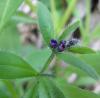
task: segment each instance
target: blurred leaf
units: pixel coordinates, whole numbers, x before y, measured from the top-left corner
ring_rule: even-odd
[[[35,24],[37,24],[37,21],[38,20],[34,19],[28,15],[22,12],[17,12],[16,15],[13,16],[12,19],[17,22],[20,23]]]
[[[7,23],[5,27],[4,25],[5,29],[4,28],[0,34],[0,49],[5,50],[9,50],[12,51],[10,50],[15,51],[17,52],[21,46],[20,40],[20,36],[19,36],[17,28],[15,23],[13,22],[9,22],[8,25]]]
[[[5,90],[0,89],[0,97],[3,98],[11,98],[9,94],[7,94]]]
[[[77,2],[77,0],[72,0],[72,2],[70,4],[65,10],[63,17],[61,17],[60,22],[59,22],[57,31],[58,33],[62,31],[62,29],[66,24],[70,18],[71,15],[74,9]]]
[[[38,83],[39,82],[35,83],[36,84],[31,87],[29,87],[31,88],[27,90],[23,98],[38,98],[39,97],[38,94]]]
[[[8,80],[3,80],[3,82],[5,85],[7,89],[11,94],[13,98],[18,98],[18,95],[12,82]]]
[[[52,20],[51,15],[49,11],[46,7],[46,6],[39,2],[38,3],[38,8],[37,12],[38,16],[38,21],[40,29],[41,32],[43,36],[45,41],[46,41],[47,44],[49,44],[51,39],[54,37],[54,28]]]
[[[66,53],[64,54],[63,52],[62,54],[58,54],[58,57],[63,60],[67,63],[72,65],[78,68],[79,68],[88,74],[88,75],[97,80],[99,80],[99,76],[93,67],[88,64],[82,60],[78,57],[70,53]]]
[[[76,21],[76,22],[71,25],[70,25],[64,29],[64,30],[61,35],[60,34],[59,40],[62,40],[66,38],[69,34],[74,32],[79,26],[79,21]]]
[[[37,74],[37,72],[33,69],[32,68],[30,65],[21,58],[19,56],[15,55],[12,53],[8,52],[0,51],[0,78],[3,79],[11,79],[22,78],[36,76]]]
[[[91,48],[79,46],[73,46],[75,47],[68,48],[68,51],[75,53],[84,54],[86,54],[97,53],[91,49]]]
[[[80,80],[79,78],[75,84],[80,86],[83,85],[87,86],[91,85],[95,85],[97,82],[97,81],[89,77],[80,77]]]
[[[19,6],[22,2],[23,1],[25,0],[16,0],[18,1],[14,0],[0,0],[0,33],[2,28],[6,23],[16,11]]]
[[[64,80],[58,79],[60,80],[56,80],[55,83],[59,89],[63,92],[65,96],[68,96],[68,98],[100,98],[100,96],[91,92],[84,90],[81,89],[72,85],[68,84],[66,84],[68,83]]]
[[[97,25],[95,29],[93,31],[91,36],[93,37],[91,38],[100,38],[100,32],[99,34],[100,30],[100,24],[98,25]]]
[[[44,78],[42,82],[45,88],[46,89],[48,90],[46,90],[50,98],[67,98],[67,96],[65,97],[61,90],[53,83],[52,79],[48,78]]]
[[[55,84],[51,81],[51,79],[44,77],[46,78],[42,77],[41,77],[37,83],[31,90],[29,88],[29,92],[27,97],[24,98],[65,98],[65,97],[61,91],[60,92],[59,88],[57,88]]]
[[[100,53],[95,53],[97,54],[89,54],[79,55],[79,57],[87,63],[93,66],[94,70],[95,69],[98,73],[100,77],[100,61],[99,63],[100,59]]]
[[[5,85],[4,85],[2,81],[0,81],[0,97],[3,98],[11,98],[11,96]]]
[[[27,57],[24,56],[26,60],[33,68],[39,72],[42,70],[45,64],[50,57],[52,52],[51,51],[50,49],[41,49],[43,50],[36,49],[38,50],[34,49],[31,51],[29,52],[31,53],[27,53],[29,54],[25,56]],[[25,53],[26,53],[26,52],[25,51]]]

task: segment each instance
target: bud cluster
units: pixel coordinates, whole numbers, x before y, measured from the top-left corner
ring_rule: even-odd
[[[50,43],[50,47],[54,49],[59,52],[63,52],[66,48],[70,48],[72,46],[76,45],[78,43],[78,39],[71,39],[67,41],[63,40],[59,42],[57,40],[53,39],[51,39]]]

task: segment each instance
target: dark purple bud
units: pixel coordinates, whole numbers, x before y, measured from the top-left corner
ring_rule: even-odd
[[[60,44],[58,47],[58,52],[61,52],[65,50],[65,45],[64,44]]]
[[[66,41],[62,40],[59,45],[58,47],[58,51],[61,52],[65,50],[66,46]]]
[[[53,39],[50,41],[50,45],[52,48],[56,48],[58,45],[57,41]]]

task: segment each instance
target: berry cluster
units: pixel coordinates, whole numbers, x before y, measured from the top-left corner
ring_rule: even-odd
[[[54,49],[59,52],[63,52],[66,48],[69,48],[74,45],[78,43],[78,40],[76,39],[72,39],[67,41],[63,40],[58,43],[57,40],[53,39],[51,39],[50,43],[50,47]]]

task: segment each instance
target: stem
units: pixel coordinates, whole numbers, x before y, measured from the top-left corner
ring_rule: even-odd
[[[70,17],[70,16],[72,13],[74,9],[77,2],[77,0],[72,0],[72,1],[68,8],[66,8],[64,15],[60,21],[60,23],[58,25],[57,33],[61,32],[61,30],[65,25],[68,21],[68,20]]]
[[[51,6],[51,10],[53,23],[54,25],[54,30],[56,28],[57,20],[56,7],[55,0],[50,0]],[[54,33],[54,39],[56,37],[56,33]]]
[[[56,54],[52,52],[51,56],[49,58],[45,64],[44,68],[42,69],[41,73],[44,72],[53,59],[55,55]]]
[[[86,19],[85,23],[86,33],[89,33],[90,27],[90,11],[91,5],[90,4],[90,0],[86,0]]]
[[[40,74],[40,76],[52,77],[57,77],[53,74]]]

